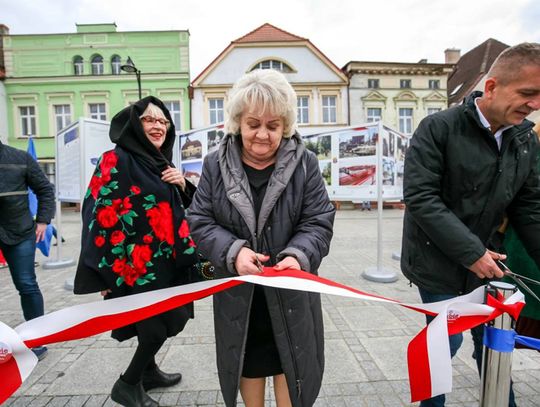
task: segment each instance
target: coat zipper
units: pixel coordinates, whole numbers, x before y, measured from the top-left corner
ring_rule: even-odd
[[[286,318],[285,313],[283,309],[283,305],[280,294],[279,290],[276,290],[276,294],[278,298],[279,306],[283,321],[286,335],[293,361],[293,367],[295,376],[295,380],[297,391],[297,399],[300,399],[302,390],[301,386],[302,384],[299,375],[296,356],[294,350],[293,344],[290,337]]]

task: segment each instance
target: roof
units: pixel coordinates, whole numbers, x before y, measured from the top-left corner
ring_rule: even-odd
[[[297,36],[286,31],[276,27],[268,23],[265,23],[247,34],[231,42],[234,43],[242,43],[265,42],[276,42],[299,41],[306,41],[308,39]]]
[[[495,60],[500,53],[510,46],[494,39],[490,38],[466,53],[460,58],[451,74],[449,75],[447,88],[449,105],[460,103],[468,94],[472,92],[478,83],[487,73]]]
[[[303,43],[322,59],[326,63],[332,68],[337,75],[343,78],[344,82],[348,81],[344,74],[332,61],[307,39],[293,34],[267,23],[265,23],[252,31],[231,42],[200,74],[195,77],[191,83],[194,87],[198,86],[199,82],[203,80],[205,76],[211,72],[214,67],[218,65],[221,60],[234,48],[238,46],[242,46],[247,44],[268,43],[275,43],[292,42]]]

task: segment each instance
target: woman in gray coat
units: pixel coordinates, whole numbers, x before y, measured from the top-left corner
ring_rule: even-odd
[[[256,70],[240,78],[231,91],[227,108],[226,135],[217,150],[205,158],[201,179],[189,211],[188,218],[192,234],[200,250],[215,266],[217,278],[260,273],[262,265],[273,266],[276,270],[299,269],[316,274],[322,258],[328,254],[335,212],[329,200],[315,155],[307,150],[295,130],[296,122],[296,94],[282,74],[272,70]],[[264,405],[265,377],[273,376],[277,407],[308,407],[313,405],[320,389],[324,367],[323,323],[319,294],[245,284],[214,295],[214,315],[218,372],[225,404],[229,407],[235,406],[239,389],[246,407],[260,407]]]

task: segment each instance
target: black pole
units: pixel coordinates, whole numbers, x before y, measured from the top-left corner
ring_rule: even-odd
[[[141,81],[140,76],[140,70],[136,70],[135,72],[137,80],[138,88],[139,100],[142,99]]]

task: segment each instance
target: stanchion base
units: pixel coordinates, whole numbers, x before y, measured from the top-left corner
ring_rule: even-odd
[[[42,268],[45,269],[54,269],[63,268],[71,266],[74,266],[77,262],[73,259],[64,259],[60,260],[52,261],[44,263],[43,262]]]
[[[393,252],[391,257],[393,260],[400,261],[401,258],[401,254],[398,252]]]
[[[64,289],[68,291],[73,292],[74,288],[74,278],[68,278],[70,279],[66,279],[64,283]]]
[[[384,268],[380,269],[376,267],[368,267],[361,273],[362,277],[370,281],[385,283],[391,283],[397,281],[398,277],[396,273],[391,270],[385,269]]]

